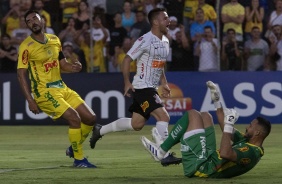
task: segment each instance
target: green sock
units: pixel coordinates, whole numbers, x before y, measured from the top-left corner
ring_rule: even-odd
[[[176,123],[173,127],[168,136],[168,137],[160,146],[163,150],[167,152],[169,150],[175,145],[180,142],[180,140],[186,131],[188,127],[189,123],[188,112],[186,112]]]

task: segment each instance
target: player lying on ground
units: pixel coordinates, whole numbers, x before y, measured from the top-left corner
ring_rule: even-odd
[[[217,111],[216,112],[219,124],[223,132],[221,140],[220,149],[216,149],[215,131],[212,116],[207,112],[199,112],[195,110],[190,110],[184,114],[182,118],[178,120],[169,135],[169,136],[159,147],[145,137],[141,137],[141,140],[144,146],[155,159],[162,159],[164,154],[176,144],[180,142],[181,144],[182,162],[185,176],[190,177],[230,178],[244,174],[253,168],[259,161],[264,154],[264,150],[262,146],[264,140],[269,134],[271,130],[271,126],[270,122],[261,117],[258,117],[251,122],[246,128],[245,135],[234,128],[234,124],[237,120],[238,116],[237,112],[233,109],[223,109],[220,100],[220,95],[214,83],[208,80],[207,85],[211,92],[211,96]],[[155,141],[159,141],[159,136],[156,130],[152,130]]]

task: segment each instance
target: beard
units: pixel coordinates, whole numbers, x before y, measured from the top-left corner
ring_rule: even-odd
[[[42,27],[38,25],[34,25],[36,26],[32,26],[31,30],[33,34],[38,34],[42,32]],[[38,27],[38,28],[37,29],[37,27]]]

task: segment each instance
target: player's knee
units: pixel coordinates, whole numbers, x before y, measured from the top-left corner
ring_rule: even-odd
[[[81,120],[79,116],[74,115],[70,117],[69,116],[68,123],[69,121],[69,126],[72,128],[80,128],[80,124]]]
[[[201,112],[202,120],[203,118],[204,126],[205,128],[213,125],[213,120],[212,115],[208,112]]]
[[[132,127],[135,131],[139,131],[142,130],[143,126],[144,128],[145,123],[143,122],[132,122]]]

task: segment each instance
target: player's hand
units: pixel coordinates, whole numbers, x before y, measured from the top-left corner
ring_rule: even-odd
[[[82,68],[82,66],[80,62],[78,61],[77,61],[73,63],[72,66],[72,72],[80,72]]]
[[[238,119],[239,115],[235,110],[236,109],[231,109],[225,108],[224,111],[224,123],[227,124],[231,125],[233,126]]]
[[[35,101],[33,100],[29,101],[28,102],[29,106],[29,110],[35,114],[39,114],[39,109]]]
[[[171,91],[168,85],[169,84],[164,84],[166,85],[162,85],[162,92],[161,96],[165,98],[169,98],[171,94]]]
[[[125,83],[124,90],[124,96],[131,97],[131,94],[129,92],[130,89],[132,89],[130,90],[134,92],[135,90],[133,86],[130,82],[126,82],[128,83]]]

